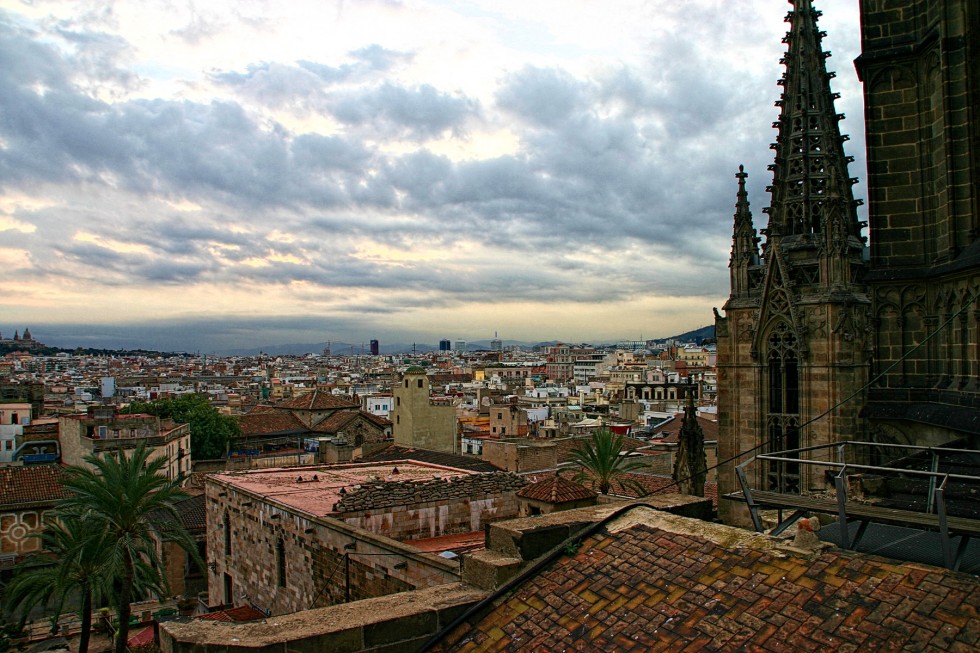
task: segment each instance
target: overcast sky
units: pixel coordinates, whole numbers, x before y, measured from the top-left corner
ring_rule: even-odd
[[[593,341],[663,337],[708,324],[726,297],[737,166],[745,164],[756,227],[763,227],[770,164],[787,3],[780,0],[470,0],[80,1],[0,0],[0,329],[5,338],[26,327],[45,343],[208,351],[291,342],[434,342],[440,338]],[[857,1],[816,0],[839,101],[858,197],[866,196],[862,103],[853,63],[860,49]]]

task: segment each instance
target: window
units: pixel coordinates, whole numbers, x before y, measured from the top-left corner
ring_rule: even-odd
[[[796,338],[785,322],[779,322],[768,337],[767,392],[767,432],[770,452],[790,451],[800,448],[800,377]],[[800,466],[797,462],[770,462],[767,472],[767,486],[769,490],[796,494],[800,492]],[[783,457],[798,458],[799,453],[790,453]]]
[[[232,537],[230,520],[230,516],[228,512],[225,513],[224,532],[224,541],[225,555],[231,555],[232,551]]]
[[[231,575],[225,572],[224,577],[224,603],[227,605],[233,605],[233,583]]]
[[[423,380],[421,379],[420,378],[417,382],[417,387],[421,390],[424,386]]]
[[[281,536],[277,539],[276,546],[277,581],[279,587],[286,587],[286,559],[284,538]]]

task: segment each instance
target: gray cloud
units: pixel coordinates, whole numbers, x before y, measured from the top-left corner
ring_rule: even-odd
[[[355,90],[333,95],[328,99],[329,109],[333,116],[342,122],[355,127],[369,127],[375,132],[391,138],[409,137],[424,138],[438,136],[444,132],[461,133],[466,119],[476,110],[475,101],[441,92],[430,85],[424,84],[414,88],[404,88],[385,82],[380,87],[363,90]]]
[[[563,70],[555,69],[542,69],[529,66],[513,75],[507,80],[497,95],[497,102],[502,108],[515,114],[518,118],[533,125],[545,126],[553,126],[565,120],[574,113],[581,110],[582,100],[580,94],[581,82],[576,80]]]
[[[13,217],[37,229],[19,236],[35,267],[9,272],[11,279],[75,277],[111,284],[252,283],[280,287],[293,281],[308,282],[312,297],[356,294],[356,288],[401,291],[383,310],[511,301],[600,303],[656,294],[714,297],[727,292],[727,264],[738,164],[746,163],[757,226],[763,226],[774,107],[776,75],[761,82],[709,49],[699,50],[693,35],[654,34],[643,67],[618,62],[584,75],[557,67],[527,66],[503,77],[489,106],[459,92],[424,84],[400,85],[392,73],[415,56],[374,45],[349,53],[343,61],[255,62],[237,71],[213,71],[208,79],[232,95],[207,103],[163,99],[97,100],[91,85],[101,79],[108,88],[131,88],[139,83],[126,69],[127,43],[96,31],[111,15],[59,27],[68,49],[57,48],[6,13],[0,18],[0,192],[56,186],[84,200],[59,209],[19,209]],[[456,160],[431,150],[430,139],[506,127],[520,143],[516,152],[480,159]],[[329,135],[295,132],[264,117],[269,108],[335,119],[340,125]],[[424,245],[447,252],[446,260],[418,262],[405,255],[395,263],[363,254],[365,241],[404,255]],[[458,258],[454,251],[473,242],[489,253]],[[847,99],[852,122],[860,129],[860,97]],[[847,148],[863,162],[860,133]],[[369,309],[351,298],[350,311]],[[77,231],[95,240],[71,240]],[[716,24],[697,27],[715,35]]]

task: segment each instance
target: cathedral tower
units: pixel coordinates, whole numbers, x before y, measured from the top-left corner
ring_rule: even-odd
[[[863,387],[867,383],[872,341],[869,332],[870,297],[865,283],[864,242],[851,188],[856,180],[849,176],[839,121],[829,81],[835,76],[827,71],[817,21],[820,14],[808,0],[791,0],[784,75],[777,83],[782,87],[774,151],[767,226],[761,252],[749,208],[744,171],[740,166],[731,260],[731,291],[723,316],[717,315],[719,398],[719,459],[726,460],[738,454],[791,450],[859,437]],[[808,477],[800,465],[786,462],[748,469],[755,487],[796,494],[824,481]],[[732,464],[719,470],[720,495],[736,490]],[[736,507],[723,500],[719,508],[726,521],[739,521]]]
[[[874,376],[881,376],[871,388],[865,410],[870,437],[878,442],[935,446],[954,442],[960,447],[980,449],[980,228],[980,2],[974,0],[862,0],[862,53],[855,64],[864,86],[867,146],[871,269],[867,278],[872,290],[875,326]]]

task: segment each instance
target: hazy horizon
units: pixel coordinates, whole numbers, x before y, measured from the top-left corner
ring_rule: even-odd
[[[368,349],[370,340],[377,339],[383,348],[389,346],[418,344],[437,346],[440,340],[475,342],[487,342],[495,338],[492,330],[488,335],[467,337],[456,334],[420,334],[416,337],[391,331],[386,338],[379,334],[365,332],[364,337],[305,337],[316,332],[303,330],[294,331],[283,325],[250,325],[246,323],[223,324],[219,322],[177,325],[120,325],[100,326],[78,325],[34,326],[29,324],[18,328],[0,328],[0,334],[5,338],[12,338],[15,332],[22,333],[25,328],[30,329],[33,338],[47,346],[70,349],[78,347],[115,350],[126,349],[139,349],[165,352],[218,353],[237,350],[274,349],[298,345],[322,345],[329,342]],[[537,343],[555,341],[574,343],[609,344],[624,340],[651,340],[669,338],[710,325],[706,323],[687,329],[660,333],[638,334],[634,337],[585,337],[567,338],[557,337],[546,332],[534,337],[510,337],[505,334],[498,334],[498,338],[505,342]]]

